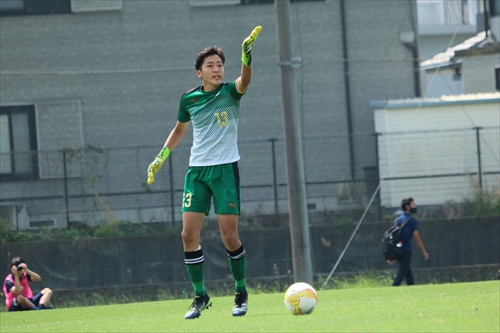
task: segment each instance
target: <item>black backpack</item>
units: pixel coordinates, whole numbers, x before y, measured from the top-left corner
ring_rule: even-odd
[[[401,258],[403,254],[404,250],[403,249],[403,245],[401,241],[401,231],[404,226],[412,219],[411,215],[403,224],[399,225],[397,223],[397,219],[395,220],[393,225],[389,229],[384,232],[384,236],[382,240],[382,252],[384,256],[385,260],[397,260]]]

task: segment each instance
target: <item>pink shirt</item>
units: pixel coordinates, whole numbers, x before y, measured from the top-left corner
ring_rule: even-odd
[[[3,291],[5,295],[6,299],[6,303],[7,309],[9,309],[14,299],[17,295],[16,295],[8,290],[7,291],[6,282],[8,281],[12,282],[14,285],[14,279],[12,274],[10,274],[4,279]],[[21,295],[27,298],[33,298],[32,290],[31,289],[29,285],[28,276],[27,274],[23,272],[23,278],[20,279],[20,284],[22,288],[22,290],[20,294]]]

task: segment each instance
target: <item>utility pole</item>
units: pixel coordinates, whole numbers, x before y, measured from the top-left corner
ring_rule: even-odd
[[[279,62],[281,71],[282,93],[282,110],[284,125],[284,136],[289,204],[290,228],[294,278],[294,282],[304,282],[312,284],[313,280],[307,206],[303,159],[300,120],[297,99],[297,91],[295,79],[295,70],[300,67],[300,59],[292,57],[290,13],[290,0],[274,0],[276,16]]]

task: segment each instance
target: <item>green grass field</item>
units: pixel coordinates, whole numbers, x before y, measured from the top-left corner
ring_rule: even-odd
[[[283,293],[267,294],[250,293],[249,310],[247,316],[235,318],[231,317],[232,297],[213,297],[213,307],[203,312],[201,318],[194,320],[184,320],[183,317],[191,302],[190,300],[181,300],[150,302],[128,304],[7,313],[0,313],[0,332],[7,332],[392,332],[500,332],[500,281],[488,281],[471,283],[437,284],[413,286],[345,289],[318,291],[319,302],[315,311],[307,316],[294,316],[286,311],[283,301]]]

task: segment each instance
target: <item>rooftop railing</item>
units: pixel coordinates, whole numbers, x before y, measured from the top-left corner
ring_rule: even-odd
[[[478,0],[417,0],[417,5],[418,21],[419,27],[440,26],[453,26],[462,25],[475,26],[477,23],[476,16],[478,12]]]

